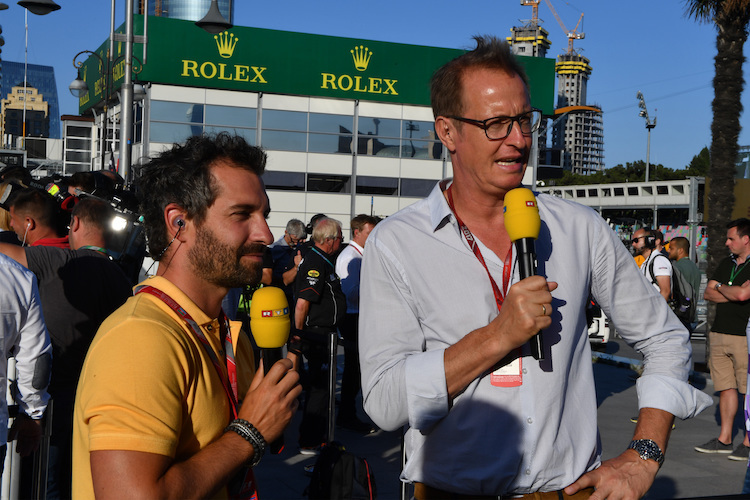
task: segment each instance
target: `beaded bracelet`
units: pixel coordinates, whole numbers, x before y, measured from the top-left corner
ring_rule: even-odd
[[[261,459],[264,454],[267,444],[261,433],[248,421],[241,419],[235,419],[226,427],[225,431],[232,431],[236,433],[251,444],[253,446],[254,452],[253,456],[249,464],[250,467],[255,467],[260,463]]]

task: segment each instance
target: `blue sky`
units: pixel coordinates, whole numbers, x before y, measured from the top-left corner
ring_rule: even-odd
[[[657,116],[657,125],[651,133],[651,163],[678,169],[685,167],[702,148],[710,144],[712,84],[716,32],[712,25],[700,24],[685,18],[683,0],[630,0],[626,2],[607,0],[550,0],[568,29],[572,29],[583,11],[582,30],[586,39],[576,41],[575,47],[590,60],[593,69],[588,88],[588,103],[601,106],[604,111],[605,166],[609,167],[646,158],[647,136],[644,119],[638,116],[636,92],[643,91],[651,118]],[[471,48],[473,34],[491,34],[502,37],[509,36],[509,28],[532,16],[531,8],[522,6],[519,0],[457,0],[353,2],[338,0],[297,0],[275,1],[236,0],[235,25],[453,48]],[[55,0],[63,9],[45,16],[28,15],[28,63],[55,66],[62,114],[78,114],[77,102],[66,89],[76,74],[71,60],[80,50],[97,48],[109,35],[110,2],[105,0]],[[10,8],[0,13],[5,41],[2,59],[24,62],[24,8],[6,0]],[[548,57],[555,57],[567,48],[567,38],[543,0],[538,13],[552,43]],[[124,20],[124,0],[118,0],[116,12],[117,25]],[[740,145],[750,145],[750,130],[744,129],[740,136]],[[750,110],[750,91],[746,89],[743,95],[743,107]],[[750,74],[750,62],[745,62],[745,80]],[[750,125],[744,112],[740,122]],[[750,55],[747,43],[744,55]]]

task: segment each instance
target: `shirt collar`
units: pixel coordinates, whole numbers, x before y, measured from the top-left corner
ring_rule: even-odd
[[[349,245],[358,250],[361,255],[365,249],[354,241],[352,240],[347,244]]]
[[[62,248],[69,248],[68,236],[57,238],[44,238],[40,239],[29,245],[30,247],[39,246],[48,246]]]
[[[443,194],[444,190],[448,188],[452,182],[452,178],[447,178],[436,184],[427,199],[427,202],[430,216],[432,231],[437,231],[443,227],[448,223],[453,221],[455,224],[455,218]]]

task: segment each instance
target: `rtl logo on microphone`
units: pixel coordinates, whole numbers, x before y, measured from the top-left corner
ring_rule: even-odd
[[[286,308],[273,310],[262,310],[261,313],[261,317],[271,317],[284,316],[289,314],[289,309],[287,306]]]
[[[535,201],[531,200],[527,200],[526,202],[526,206],[528,207],[532,207],[532,208],[536,206],[536,205]]]

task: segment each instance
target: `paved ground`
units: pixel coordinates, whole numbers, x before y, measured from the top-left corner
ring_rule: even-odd
[[[694,451],[694,447],[718,435],[717,404],[689,421],[678,421],[672,435],[665,463],[646,499],[697,498],[701,497],[722,498],[739,498],[747,463],[727,460],[726,455],[706,455]],[[639,362],[640,356],[620,341],[613,341],[608,347],[601,360],[595,363],[595,374],[599,407],[599,425],[604,451],[604,460],[620,453],[630,442],[634,426],[629,419],[638,413],[635,389],[635,372],[626,365]],[[296,431],[300,416],[300,412],[286,432],[288,447],[279,456],[266,456],[257,470],[260,497],[265,500],[305,499],[303,492],[310,479],[304,473],[304,465],[314,464],[314,457],[307,457],[297,454]],[[365,437],[337,428],[335,437],[346,445],[347,449],[368,459],[375,473],[379,498],[385,500],[398,499],[400,494],[400,434],[381,431]],[[718,400],[708,375],[698,370],[693,377],[694,385]],[[696,338],[693,342],[695,361],[700,370],[705,359],[705,341]],[[735,444],[741,439],[737,434]]]

